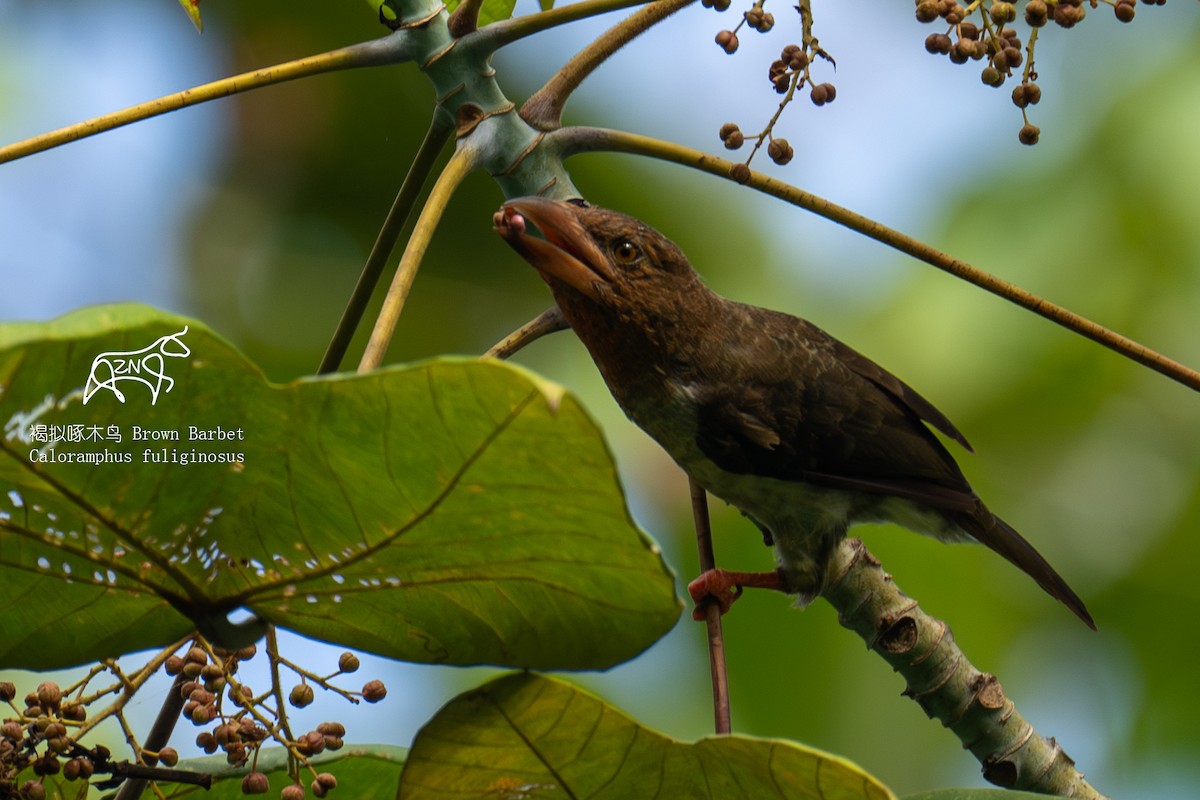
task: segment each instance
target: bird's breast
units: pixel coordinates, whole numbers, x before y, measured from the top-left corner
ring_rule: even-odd
[[[698,443],[701,388],[688,381],[665,378],[661,381],[662,391],[630,394],[617,399],[632,421],[653,437],[688,474],[715,496],[737,507],[760,525],[776,533],[844,531],[857,506],[853,493],[822,487],[799,481],[782,480],[761,475],[733,473],[723,469],[703,452]]]

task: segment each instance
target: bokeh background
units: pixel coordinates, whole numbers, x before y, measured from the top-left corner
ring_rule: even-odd
[[[1195,671],[1200,593],[1200,399],[1196,394],[1003,302],[831,224],[714,179],[624,156],[590,155],[571,162],[572,173],[591,200],[638,215],[676,238],[718,292],[808,317],[905,378],[949,414],[976,446],[961,464],[988,504],[1026,534],[1088,602],[1101,630],[1092,634],[1018,572],[981,547],[949,547],[887,526],[860,530],[902,587],[950,625],[978,667],[995,673],[1040,733],[1056,736],[1098,787],[1115,797],[1193,798],[1200,778]],[[1200,18],[1194,2],[1140,7],[1132,25],[1120,25],[1103,4],[1073,31],[1048,27],[1038,46],[1040,145],[1018,145],[1020,118],[1007,93],[981,85],[977,69],[926,55],[909,3],[815,2],[817,34],[838,63],[817,73],[838,86],[838,101],[820,110],[799,101],[777,129],[798,152],[787,168],[754,165],[918,237],[1195,366],[1200,363]],[[88,303],[135,300],[196,316],[232,340],[281,382],[312,372],[429,118],[433,91],[416,69],[407,66],[322,76],[203,105],[0,167],[0,319],[47,319]],[[205,34],[198,37],[174,0],[0,0],[0,143],[12,141],[209,80],[383,34],[364,2],[205,0]],[[735,726],[740,732],[799,740],[849,757],[903,792],[981,782],[976,763],[899,692],[904,685],[819,603],[799,613],[781,596],[748,594],[727,622]],[[723,121],[756,131],[776,109],[765,71],[779,49],[800,35],[786,3],[770,36],[746,32],[737,56],[726,57],[711,40],[733,17],[693,7],[623,50],[581,88],[567,108],[567,121],[627,128],[715,151]],[[490,232],[490,215],[502,198],[495,184],[480,174],[460,191],[416,284],[388,360],[399,362],[444,353],[477,353],[549,304],[544,285]],[[637,519],[661,544],[683,583],[697,572],[683,477],[617,410],[580,345],[563,333],[532,346],[517,359],[579,393],[609,435]],[[695,739],[712,728],[702,630],[683,620],[673,633],[637,660],[607,673],[570,676],[643,722],[678,738]],[[384,678],[391,690],[384,707],[356,711],[330,698],[312,719],[344,719],[354,740],[405,744],[442,703],[491,673],[364,660],[363,676]],[[518,102],[616,16],[529,39],[494,60],[504,89]],[[735,513],[714,502],[718,559],[728,567],[762,570],[771,563],[757,533]],[[292,639],[290,649],[317,670],[332,669],[338,653]],[[134,713],[146,729],[166,688],[145,692]],[[174,742],[187,753],[192,734],[184,725]]]

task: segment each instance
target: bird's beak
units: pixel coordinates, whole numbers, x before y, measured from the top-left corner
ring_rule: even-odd
[[[599,299],[602,285],[612,282],[613,272],[605,254],[594,242],[579,216],[579,208],[571,203],[534,197],[524,197],[504,203],[493,219],[494,228],[509,245],[535,268],[547,281],[554,277],[594,300]],[[532,235],[528,222],[532,224],[542,233],[542,239]]]

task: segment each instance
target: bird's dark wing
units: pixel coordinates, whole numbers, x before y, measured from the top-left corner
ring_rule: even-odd
[[[738,310],[749,318],[738,329],[757,334],[772,330],[773,336],[749,335],[724,343],[728,354],[719,369],[729,369],[729,376],[705,376],[695,384],[706,388],[698,400],[698,446],[715,464],[728,471],[903,497],[949,511],[973,512],[981,505],[951,455],[924,424],[924,420],[965,445],[965,438],[932,404],[890,373],[806,321],[776,312],[741,305]],[[750,358],[757,366],[750,381],[736,362]]]
[[[881,494],[915,501],[940,511],[948,522],[1009,560],[1092,627],[1096,626],[1081,600],[1041,555],[1009,525],[993,515],[976,495],[947,450],[924,423],[928,422],[965,445],[956,428],[925,399],[885,370],[803,320],[753,308],[738,330],[774,331],[773,337],[738,336],[724,346],[731,356],[716,368],[731,373],[696,383],[713,388],[699,399],[697,445],[715,464],[730,472],[801,481],[832,488]],[[751,357],[757,365],[753,379],[731,380],[737,360]]]
[[[898,378],[874,362],[805,320],[799,321],[809,328],[812,341],[832,352],[841,362],[854,372],[877,386],[919,418],[932,425],[946,436],[956,441],[969,451],[974,451],[964,436],[949,419],[920,394]]]

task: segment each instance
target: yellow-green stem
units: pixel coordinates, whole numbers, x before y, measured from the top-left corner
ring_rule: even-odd
[[[393,280],[378,316],[358,368],[359,372],[371,371],[381,365],[421,262],[450,198],[466,176],[476,166],[476,153],[471,147],[460,145],[442,172],[428,197],[405,249]]]
[[[318,369],[318,373],[324,374],[338,370],[360,323],[385,267],[437,158],[453,131],[453,124],[445,114],[435,111],[435,116],[418,152],[387,215]]]
[[[354,45],[229,77],[159,98],[0,147],[0,163],[11,161],[139,121],[211,100],[312,75],[339,70],[380,65],[405,60],[405,56],[388,38]]]

